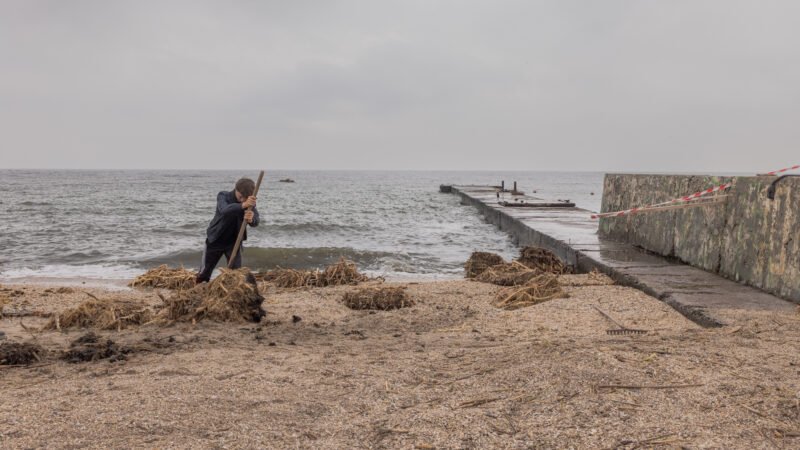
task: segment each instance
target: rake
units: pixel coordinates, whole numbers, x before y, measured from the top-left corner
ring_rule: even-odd
[[[607,319],[616,325],[619,329],[607,329],[606,333],[610,335],[636,335],[645,334],[649,331],[638,329],[633,329],[626,327],[614,319],[609,315],[598,307],[594,305],[591,306]]]

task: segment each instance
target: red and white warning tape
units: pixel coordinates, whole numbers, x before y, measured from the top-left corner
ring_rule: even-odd
[[[768,175],[774,175],[788,171],[794,170],[800,168],[800,165],[796,165],[794,166],[789,168],[785,168],[777,171],[769,172]]]
[[[729,184],[722,184],[722,185],[692,194],[674,199],[664,202],[653,204],[627,210],[604,213],[594,214],[590,217],[594,219],[609,217],[616,217],[662,206],[691,201],[703,196],[727,189],[732,185]],[[800,164],[795,166],[767,173],[767,175],[774,175],[788,171],[794,170],[800,168]]]
[[[730,187],[730,184],[724,184],[722,185],[682,197],[659,203],[652,204],[641,207],[620,211],[596,214],[591,216],[592,219],[597,219],[603,217],[615,217],[642,211],[648,209],[672,204],[690,201],[706,195],[726,189]]]

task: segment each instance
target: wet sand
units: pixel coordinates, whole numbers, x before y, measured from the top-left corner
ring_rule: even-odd
[[[41,362],[25,367],[0,366],[0,446],[7,448],[45,447],[295,447],[312,448],[663,447],[725,447],[748,448],[793,447],[800,444],[800,319],[796,313],[729,312],[739,318],[736,326],[703,330],[661,302],[629,287],[599,285],[587,275],[566,275],[559,278],[570,296],[510,312],[494,307],[490,302],[502,287],[470,281],[386,283],[406,286],[415,306],[393,311],[353,311],[340,304],[341,295],[355,286],[286,290],[261,285],[267,317],[259,324],[227,324],[203,322],[165,327],[151,325],[100,334],[134,350],[125,360],[71,364],[57,358],[61,350],[87,330],[37,332],[45,317],[3,317],[0,327],[12,342],[34,340],[52,352]],[[77,287],[71,294],[54,286],[4,284],[5,311],[65,311],[92,295],[132,298],[157,306],[161,301],[154,291]],[[645,335],[609,335],[605,331],[617,327],[592,308],[594,304],[628,327],[649,330]]]

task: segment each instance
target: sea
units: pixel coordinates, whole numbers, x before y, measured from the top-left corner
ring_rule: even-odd
[[[509,188],[515,180],[520,191],[548,200],[571,200],[579,207],[598,212],[600,206],[603,178],[602,172],[422,171],[287,171],[266,171],[258,195],[259,227],[249,228],[243,252],[243,264],[255,271],[276,268],[321,269],[343,257],[355,262],[361,271],[390,279],[449,280],[463,276],[463,265],[473,251],[490,251],[511,259],[520,251],[508,235],[483,220],[475,208],[461,205],[458,196],[439,193],[440,184],[475,184],[498,185],[503,179]],[[232,190],[236,180],[245,175],[255,180],[259,172],[252,170],[225,171],[131,170],[0,170],[0,281],[82,280],[122,282],[162,264],[196,270],[200,266],[206,228],[214,214],[217,192]],[[294,183],[279,182],[289,177]]]

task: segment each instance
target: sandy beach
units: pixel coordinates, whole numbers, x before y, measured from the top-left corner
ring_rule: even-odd
[[[391,311],[353,311],[341,304],[341,296],[356,286],[280,289],[260,283],[267,315],[260,324],[195,323],[165,326],[151,325],[98,333],[129,349],[124,358],[71,364],[58,358],[63,350],[87,330],[36,331],[47,319],[43,317],[4,317],[0,322],[9,342],[35,341],[50,352],[31,366],[0,366],[0,444],[6,448],[53,447],[243,447],[360,448],[719,447],[763,448],[795,446],[800,433],[800,357],[800,321],[797,314],[732,311],[738,325],[704,330],[660,301],[631,288],[602,284],[587,275],[561,275],[558,279],[569,296],[509,312],[490,304],[501,287],[473,281],[383,283],[404,286],[415,306]],[[101,297],[127,298],[157,305],[162,301],[153,289],[124,290],[74,286],[68,289],[30,284],[5,285],[2,295],[9,300],[4,311],[62,312],[89,298],[85,292]],[[648,330],[645,335],[609,335],[606,331],[617,327],[593,308],[593,304],[629,328]]]
[[[0,159],[0,450],[92,448],[513,449],[800,449],[800,121],[799,2],[466,1],[453,2],[49,1],[6,0],[0,20]]]

